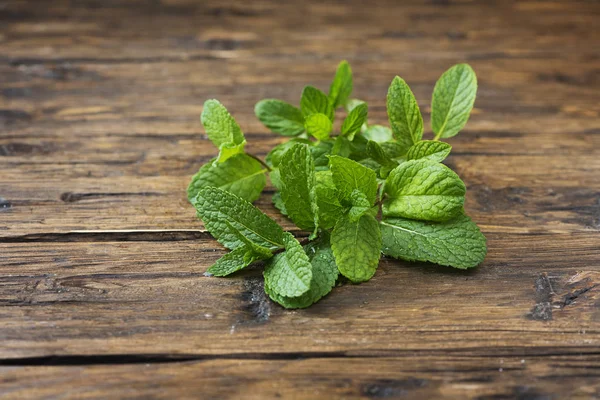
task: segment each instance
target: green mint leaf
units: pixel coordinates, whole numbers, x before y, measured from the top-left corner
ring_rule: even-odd
[[[354,189],[350,197],[351,203],[351,207],[348,213],[348,216],[351,222],[355,222],[359,220],[362,216],[370,210],[371,204],[364,193],[357,189]]]
[[[393,135],[391,129],[387,127],[380,125],[371,125],[364,131],[363,135],[367,140],[371,140],[379,143],[391,141],[393,140]]]
[[[265,260],[271,258],[273,255],[270,249],[256,245],[245,237],[226,220],[226,226],[230,229],[231,233],[237,236],[240,241],[245,244],[233,250],[219,259],[219,260],[208,269],[207,272],[215,276],[226,276],[240,270],[253,263],[260,260]]]
[[[229,143],[223,143],[219,148],[219,153],[216,160],[216,163],[220,163],[224,162],[228,159],[238,154],[244,153],[244,149],[246,142],[245,139],[241,144]]]
[[[350,99],[346,102],[345,106],[346,112],[350,112],[356,107],[362,104],[366,104],[366,102],[358,99]]]
[[[334,110],[327,97],[323,92],[316,88],[311,86],[306,86],[303,91],[300,104],[302,113],[305,118],[312,114],[319,113],[325,114],[332,122],[334,118]]]
[[[421,141],[412,146],[408,151],[406,155],[406,160],[421,159],[426,159],[430,161],[437,162],[441,162],[449,155],[452,148],[449,144],[443,142],[426,140],[428,141]]]
[[[206,101],[201,115],[201,121],[205,129],[206,134],[216,147],[220,149],[221,153],[218,158],[218,162],[223,162],[228,158],[243,151],[245,143],[244,136],[238,124],[223,105],[217,100],[212,99]]]
[[[320,171],[328,170],[329,168],[328,166],[329,162],[328,155],[330,155],[332,151],[334,143],[333,141],[321,141],[310,147],[310,151],[314,160],[315,170]]]
[[[318,209],[316,195],[316,180],[314,168],[314,162],[307,145],[295,144],[284,154],[279,165],[281,188],[280,186],[281,197],[288,215],[299,228],[306,230],[316,229],[318,226]]]
[[[357,189],[365,194],[370,204],[375,204],[377,193],[377,181],[375,172],[355,161],[345,158],[337,156],[330,156],[330,167],[334,183],[339,191],[340,198],[347,202],[351,201],[350,197],[355,189]]]
[[[278,133],[285,136],[296,136],[304,132],[304,118],[300,109],[290,104],[280,100],[272,99],[266,99],[258,102],[255,107],[255,114],[260,121],[268,128],[275,133]]]
[[[356,133],[360,132],[361,128],[366,121],[368,112],[368,107],[366,103],[364,103],[357,106],[349,112],[347,116],[343,122],[341,130],[342,135],[348,136],[349,140],[353,140]]]
[[[390,167],[395,168],[398,164],[398,162],[392,159],[385,151],[379,143],[372,141],[368,141],[366,149],[367,151],[367,155],[381,165]]]
[[[433,93],[432,99],[431,122],[432,128],[437,138],[447,138],[455,136],[464,126],[467,122],[475,100],[477,89],[477,80],[476,75],[472,68],[467,64],[459,64],[452,67],[445,72],[436,83]]]
[[[332,147],[331,154],[334,155],[346,158],[351,154],[352,150],[352,146],[350,141],[344,136],[337,136]]]
[[[273,250],[284,247],[283,236],[284,232],[278,224],[247,201],[230,193],[214,187],[205,187],[200,190],[193,202],[199,216],[202,220],[206,229],[222,244],[229,249],[234,249],[246,244],[238,238],[240,234],[256,245]],[[232,229],[236,230],[240,233],[233,233]]]
[[[266,169],[255,159],[245,154],[238,154],[217,165],[212,160],[202,166],[198,172],[193,177],[188,187],[187,192],[189,201],[192,202],[202,188],[209,186],[216,187],[234,194],[249,202],[254,202],[260,195],[266,183]]]
[[[285,248],[283,253],[278,254],[269,261],[264,271],[265,285],[269,287],[273,292],[285,297],[298,297],[309,291],[313,275],[311,262],[299,242],[287,231],[283,236]]]
[[[379,144],[385,153],[387,157],[397,160],[404,157],[407,151],[407,149],[397,142],[393,141],[389,141],[387,142],[383,142],[379,143]]]
[[[394,136],[398,142],[402,144],[407,148],[421,140],[423,133],[423,119],[417,102],[410,88],[402,78],[396,76],[393,80],[389,88],[387,96],[387,108],[390,125]]]
[[[334,109],[346,105],[353,89],[353,85],[352,72],[350,66],[347,61],[344,60],[339,64],[334,78],[330,86],[328,98]]]
[[[323,229],[329,229],[333,228],[338,219],[343,215],[345,208],[340,203],[338,197],[338,192],[333,181],[331,171],[327,170],[328,171],[320,171],[316,173],[316,179],[317,183],[316,187],[317,201],[319,214],[319,226]]]
[[[279,192],[275,192],[272,197],[272,201],[274,205],[284,216],[288,216],[288,214],[282,199],[281,197],[281,193]]]
[[[329,139],[330,134],[332,130],[333,126],[332,122],[327,115],[320,113],[316,113],[310,115],[306,117],[305,123],[305,127],[308,134],[314,137],[319,140],[325,140]]]
[[[391,172],[386,180],[384,191],[388,196],[383,205],[383,215],[433,221],[444,221],[456,216],[461,212],[464,202],[466,187],[457,174],[444,165],[424,160],[412,160],[401,164]]]
[[[338,221],[333,230],[331,236],[331,243],[336,262],[340,273],[355,283],[369,280],[374,274],[378,266],[381,250],[382,238],[378,222],[373,216],[365,214],[357,221],[353,222],[347,217],[343,217]]]
[[[299,297],[284,297],[275,292],[265,283],[265,291],[272,300],[289,309],[305,308],[315,303],[328,294],[335,285],[339,273],[329,242],[329,237],[328,236],[318,241],[312,242],[303,248],[308,256],[312,267],[312,278],[309,290]]]
[[[286,151],[294,145],[299,143],[312,145],[311,141],[307,139],[293,138],[276,146],[269,152],[265,158],[265,161],[268,166],[272,168],[277,168],[283,155],[284,155]]]
[[[382,251],[385,255],[410,261],[426,261],[462,269],[474,267],[481,263],[484,259],[487,251],[485,238],[475,223],[466,215],[459,216],[443,223],[427,222],[398,218],[386,218],[380,223],[383,241]]]

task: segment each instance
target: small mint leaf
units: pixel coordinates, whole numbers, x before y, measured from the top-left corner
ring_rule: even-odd
[[[452,148],[449,144],[443,142],[435,141],[431,141],[422,141],[417,143],[410,148],[409,149],[406,155],[406,160],[420,159],[424,159],[435,162],[441,162],[449,155]]]
[[[327,97],[323,92],[316,88],[311,86],[306,86],[303,91],[300,104],[302,113],[305,118],[312,114],[319,113],[325,114],[332,122],[334,118],[334,110]]]
[[[255,107],[255,114],[260,121],[268,128],[275,133],[278,133],[285,136],[296,136],[304,132],[304,118],[300,109],[290,104],[280,100],[272,99],[266,99],[258,102]]]
[[[423,119],[417,102],[410,88],[402,78],[396,76],[393,80],[389,88],[387,96],[387,108],[390,125],[394,136],[398,142],[402,144],[406,149],[422,139],[423,131]]]
[[[352,71],[348,62],[344,60],[338,66],[329,90],[329,100],[332,105],[334,110],[341,106],[346,105],[353,89]]]
[[[278,254],[269,261],[264,271],[265,285],[272,289],[274,293],[286,297],[298,297],[309,291],[313,275],[311,262],[299,242],[287,231],[283,237],[285,248],[283,253]]]
[[[266,183],[266,169],[255,159],[245,154],[237,154],[224,162],[217,164],[211,161],[201,167],[199,171],[193,177],[188,187],[187,192],[189,201],[192,202],[202,188],[209,186],[216,187],[234,194],[242,198],[247,201],[252,202],[258,199]]]
[[[341,130],[342,135],[347,136],[349,140],[353,140],[356,133],[360,132],[361,128],[366,121],[368,112],[368,107],[366,103],[364,103],[357,106],[349,112],[347,116],[343,122]]]
[[[310,115],[306,117],[305,123],[305,127],[308,134],[314,137],[319,140],[328,140],[333,127],[332,122],[327,115],[320,113],[316,113]]]
[[[393,140],[393,135],[391,129],[387,127],[380,125],[371,125],[364,131],[363,135],[367,140],[371,140],[379,143],[391,141]]]
[[[205,129],[206,134],[216,147],[219,148],[222,154],[218,158],[218,162],[223,162],[228,158],[238,153],[243,151],[245,141],[244,136],[238,124],[223,105],[217,100],[212,99],[206,101],[201,115],[201,121]]]
[[[477,89],[477,80],[476,75],[472,68],[467,64],[459,64],[452,67],[442,74],[440,78],[436,83],[432,96],[431,125],[434,132],[437,138],[447,138],[455,136],[464,127],[467,122],[475,100]]]
[[[351,200],[350,198],[354,190],[357,189],[365,194],[371,205],[376,201],[377,189],[377,181],[375,172],[364,166],[356,162],[349,159],[337,156],[330,156],[330,167],[332,174],[333,181],[339,191],[340,199],[349,203]]]
[[[383,205],[383,215],[387,217],[391,216],[434,221],[443,221],[454,217],[461,212],[464,202],[466,189],[464,184],[454,172],[444,165],[425,160],[412,160],[401,164],[391,172],[386,180],[384,188],[387,198]]]
[[[329,229],[333,228],[338,219],[343,215],[345,208],[340,203],[338,197],[338,192],[333,182],[331,171],[320,171],[316,173],[316,179],[317,183],[316,187],[317,201],[319,213],[319,224],[322,229]]]
[[[278,168],[281,158],[286,151],[294,145],[299,143],[312,145],[311,141],[307,139],[293,138],[276,146],[269,152],[265,158],[265,161],[268,166],[272,168]]]
[[[304,251],[308,255],[312,268],[312,278],[309,290],[299,297],[284,297],[275,292],[265,283],[265,291],[272,300],[289,309],[305,308],[315,303],[328,294],[335,285],[339,273],[335,261],[329,242],[329,237],[328,235],[321,239],[304,246]]]

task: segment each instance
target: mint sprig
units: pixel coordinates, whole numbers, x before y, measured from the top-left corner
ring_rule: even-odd
[[[466,64],[459,64],[446,71],[436,83],[431,104],[431,123],[434,139],[424,140],[425,128],[417,100],[405,81],[397,75],[392,81],[387,94],[386,103],[390,127],[369,124],[367,103],[351,98],[353,86],[352,71],[347,61],[339,64],[328,94],[312,86],[305,86],[298,107],[277,99],[260,100],[255,107],[255,115],[270,130],[289,139],[269,151],[264,162],[245,151],[246,140],[239,125],[223,105],[216,100],[207,100],[201,118],[208,137],[219,150],[219,155],[202,166],[189,185],[187,193],[206,229],[230,251],[214,263],[207,272],[216,276],[228,276],[256,262],[264,262],[265,291],[272,300],[287,308],[306,308],[327,295],[341,279],[356,283],[368,281],[376,272],[381,255],[409,261],[429,262],[462,269],[474,267],[482,262],[487,252],[485,237],[464,211],[466,187],[456,173],[441,163],[449,156],[452,146],[439,140],[455,136],[466,124],[475,100],[477,81],[474,71]],[[272,198],[274,205],[308,236],[300,241],[253,205],[265,188],[267,175],[276,190]],[[339,109],[345,110],[346,115],[337,134],[334,129],[335,112]]]

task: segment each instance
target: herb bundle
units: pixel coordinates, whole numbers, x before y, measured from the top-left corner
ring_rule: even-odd
[[[264,288],[269,297],[286,308],[305,308],[316,302],[331,291],[341,275],[354,283],[368,281],[376,272],[381,254],[409,261],[423,261],[464,269],[474,267],[483,261],[487,251],[485,238],[463,210],[466,188],[459,176],[441,162],[450,154],[451,146],[439,140],[453,137],[465,126],[474,103],[477,87],[476,75],[469,65],[459,64],[446,71],[435,84],[431,106],[431,126],[435,136],[432,140],[423,140],[423,119],[417,102],[407,83],[399,77],[394,77],[387,94],[387,110],[391,127],[367,124],[368,107],[365,102],[350,98],[353,88],[352,70],[345,60],[339,64],[328,94],[308,85],[302,92],[299,108],[280,100],[266,99],[256,104],[255,115],[272,132],[291,138],[270,151],[264,162],[244,151],[246,141],[239,126],[223,105],[216,100],[206,100],[201,117],[207,136],[219,150],[218,156],[202,166],[187,188],[188,197],[208,231],[230,251],[206,271],[214,276],[227,276],[255,262],[265,261]],[[310,233],[304,245],[253,205],[266,185],[267,175],[277,190],[273,197],[274,205],[299,228]],[[342,107],[347,113],[338,135],[333,135],[335,112]]]

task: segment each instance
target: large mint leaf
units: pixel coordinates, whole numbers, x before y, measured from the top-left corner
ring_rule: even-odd
[[[201,121],[205,129],[206,134],[216,147],[220,149],[220,154],[217,160],[222,163],[228,158],[236,154],[243,152],[245,143],[245,138],[238,124],[223,105],[217,100],[212,99],[206,101],[201,115]]]
[[[328,294],[335,285],[339,273],[335,261],[329,242],[329,237],[325,235],[325,238],[311,243],[304,247],[305,252],[309,257],[312,268],[312,278],[309,290],[299,297],[285,297],[280,295],[265,284],[265,292],[269,295],[271,299],[288,309],[305,308],[315,303]]]
[[[422,139],[423,131],[423,119],[417,102],[410,88],[402,78],[396,76],[393,80],[388,90],[387,99],[387,108],[390,125],[395,138],[400,143],[407,149],[412,145]]]
[[[442,164],[432,162],[425,160],[412,160],[401,164],[390,173],[385,183],[385,191],[387,198],[383,205],[383,215],[433,221],[444,221],[456,216],[462,211],[466,189],[464,184],[460,179],[457,174]]]
[[[327,96],[323,92],[316,88],[311,86],[306,86],[303,91],[300,104],[302,113],[305,118],[312,114],[319,113],[325,114],[332,122],[334,118],[334,110]]]
[[[464,126],[467,122],[475,100],[477,89],[477,80],[476,75],[472,68],[467,64],[459,64],[452,67],[445,72],[436,83],[433,93],[432,100],[431,122],[432,128],[437,138],[447,138],[455,136]]]
[[[279,165],[280,179],[280,192],[287,214],[300,229],[310,230],[318,228],[318,209],[316,195],[316,180],[313,160],[307,145],[297,144],[289,149],[283,156]]]
[[[381,250],[381,234],[377,220],[372,215],[364,214],[358,221],[353,222],[346,216],[342,217],[337,223],[331,234],[331,242],[332,248],[339,271],[346,277],[353,282],[361,282],[369,280],[374,274],[378,266]]]
[[[336,73],[329,90],[329,100],[334,109],[346,105],[353,89],[353,85],[352,72],[350,66],[347,61],[344,60],[338,65]]]
[[[301,134],[304,130],[304,118],[300,109],[290,104],[280,100],[272,99],[266,99],[258,102],[255,107],[255,113],[257,117],[267,128],[276,133],[286,136],[295,136]]]
[[[198,172],[193,177],[186,192],[191,203],[201,189],[208,186],[216,187],[234,194],[250,202],[255,201],[260,195],[266,183],[266,178],[265,174],[267,171],[257,160],[245,154],[237,154],[224,162],[216,164],[212,160],[202,166]]]
[[[201,189],[196,197],[192,202],[195,207],[207,230],[222,244],[229,249],[233,249],[243,246],[244,242],[239,239],[240,234],[256,245],[273,250],[284,247],[283,236],[284,232],[278,224],[250,203],[230,193],[214,187],[206,187]],[[239,233],[235,233],[231,230],[236,229]]]
[[[320,171],[316,173],[316,178],[317,184],[316,189],[319,218],[319,226],[323,229],[329,229],[333,228],[338,219],[343,215],[345,208],[340,203],[338,197],[338,192],[333,182],[331,171]]]
[[[410,148],[409,149],[406,155],[406,160],[420,159],[424,159],[435,162],[441,162],[449,155],[452,148],[449,144],[443,142],[426,140],[428,141],[422,141],[417,143]]]
[[[481,263],[484,259],[487,251],[485,238],[476,225],[467,215],[461,215],[443,223],[418,221],[399,218],[386,218],[380,223],[383,243],[382,250],[385,255],[410,261],[427,261],[443,265],[464,269],[474,267]]]
[[[333,127],[332,122],[329,117],[324,114],[320,113],[315,113],[306,117],[305,123],[305,127],[308,134],[314,137],[319,140],[328,140]]]
[[[310,261],[300,243],[287,231],[284,235],[285,252],[278,254],[269,261],[264,271],[265,285],[272,289],[273,292],[285,297],[298,297],[309,291],[313,275]]]
[[[350,197],[353,191],[357,189],[363,192],[372,205],[376,200],[377,190],[377,181],[375,172],[359,163],[343,157],[335,156],[330,156],[330,168],[332,173],[333,181],[337,188],[340,196],[343,201],[350,202]]]

